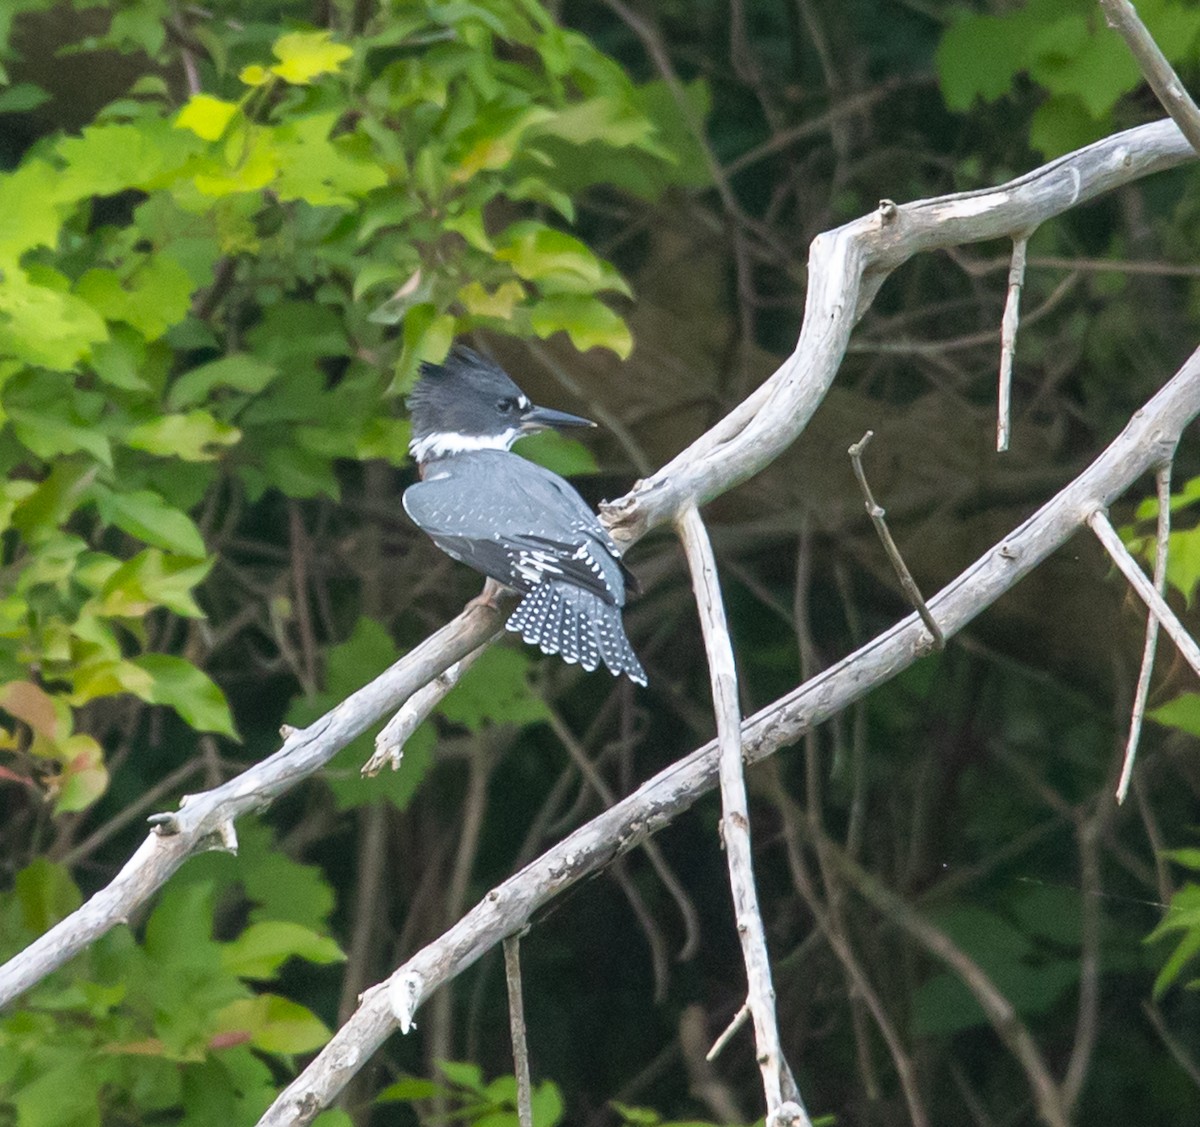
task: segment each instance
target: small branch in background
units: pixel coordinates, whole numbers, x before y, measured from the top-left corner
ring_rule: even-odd
[[[691,573],[709,667],[717,733],[723,833],[738,931],[747,973],[748,1004],[753,1020],[758,1059],[766,1098],[768,1127],[790,1123],[810,1124],[780,1045],[768,951],[753,872],[748,802],[744,781],[740,714],[735,663],[711,543],[695,505],[689,505],[676,523]]]
[[[1193,147],[1200,153],[1200,110],[1186,90],[1175,71],[1138,16],[1133,4],[1126,0],[1099,0],[1108,24],[1122,36],[1148,83],[1161,104]]]
[[[840,910],[831,896],[825,905],[821,902],[815,882],[804,859],[801,840],[803,815],[798,803],[787,792],[777,762],[773,762],[768,777],[773,800],[782,820],[786,855],[794,886],[803,898],[814,918],[818,929],[845,970],[850,996],[862,999],[890,1053],[905,1100],[913,1127],[930,1127],[930,1119],[921,1096],[916,1065],[853,947]],[[824,831],[809,819],[809,836],[815,839],[816,852],[828,885],[832,867],[823,858]],[[846,855],[854,859],[847,848]]]
[[[1182,655],[1196,673],[1200,676],[1200,648],[1122,542],[1105,513],[1102,509],[1094,512],[1088,519],[1089,525],[1120,570],[1163,628],[1176,644]]]
[[[180,59],[184,72],[188,93],[193,96],[202,92],[196,57],[198,48],[197,42],[187,25],[176,3],[172,2],[170,6],[171,16],[165,24],[168,35],[177,41]]]
[[[1020,301],[1025,275],[1029,232],[1024,232],[1014,237],[1006,300],[1001,326],[1001,353],[998,384],[997,437],[997,451],[1003,452],[1009,449],[1011,425],[1011,398],[1012,376],[1016,342],[1020,316]]]
[[[362,989],[371,982],[372,958],[382,905],[386,903],[386,885],[388,821],[388,806],[384,800],[378,799],[358,809],[358,835],[352,925],[338,1008],[338,1022],[343,1023],[355,1010]]]
[[[1150,1002],[1144,1001],[1141,1008],[1172,1057],[1196,1087],[1200,1090],[1200,1063],[1191,1057],[1187,1049],[1170,1031],[1160,1010]]]
[[[865,899],[933,955],[947,964],[972,994],[1000,1038],[1021,1066],[1034,1097],[1041,1120],[1049,1127],[1068,1127],[1069,1119],[1060,1091],[1028,1028],[1012,1004],[980,966],[972,959],[943,931],[936,927],[905,900],[856,863],[832,839],[824,842],[825,854],[854,889]]]
[[[886,511],[876,503],[867,480],[862,462],[862,455],[873,436],[873,431],[868,430],[860,441],[847,448],[856,476],[862,491],[866,510],[872,521],[909,602],[917,612],[931,634],[934,646],[939,650],[944,648],[945,640],[942,631],[933,617],[898,549],[885,521]]]
[[[1143,656],[1132,709],[1129,735],[1122,770],[1116,792],[1117,803],[1123,803],[1128,793],[1140,737],[1156,653],[1159,623],[1154,614],[1148,612]],[[1170,489],[1172,466],[1168,461],[1156,470],[1156,488],[1159,505],[1153,579],[1154,587],[1160,596],[1165,596],[1167,563],[1170,531]]]
[[[518,1120],[521,1127],[533,1127],[530,1070],[523,1005],[523,996],[520,963],[519,936],[513,935],[504,939],[503,948],[509,1010],[511,1036],[517,1087]]]
[[[685,962],[693,958],[699,948],[700,936],[700,916],[682,883],[675,874],[656,842],[649,840],[642,845],[646,856],[658,877],[677,905],[684,923],[685,940],[677,955],[678,961]],[[563,744],[587,785],[593,789],[607,809],[615,804],[617,797],[588,756],[586,750],[557,711],[547,702],[550,728]]]
[[[499,631],[472,652],[450,666],[413,694],[404,702],[376,737],[374,751],[361,769],[362,776],[375,777],[387,764],[394,771],[400,767],[405,744],[420,725],[457,684],[475,662],[503,632]]]

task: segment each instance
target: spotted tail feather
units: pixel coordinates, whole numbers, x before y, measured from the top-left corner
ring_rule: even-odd
[[[560,655],[567,663],[576,663],[589,672],[596,669],[602,662],[614,676],[624,673],[638,684],[646,685],[646,675],[625,634],[620,610],[593,593],[566,583],[543,581],[524,597],[505,625],[508,630],[519,634],[527,643],[538,646],[544,653]]]

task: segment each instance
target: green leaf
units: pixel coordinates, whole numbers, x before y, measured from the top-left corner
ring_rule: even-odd
[[[118,492],[103,486],[95,486],[95,493],[98,510],[103,521],[116,525],[126,532],[151,545],[192,557],[205,556],[205,546],[199,530],[188,514],[170,505],[158,494],[149,490]]]
[[[353,52],[349,46],[332,42],[332,33],[328,31],[290,33],[280,37],[271,49],[280,62],[270,68],[272,72],[291,84],[307,84],[320,75],[339,71],[343,62],[352,56]]]
[[[12,172],[0,174],[0,261],[5,262],[6,283],[10,262],[14,264],[22,252],[37,246],[54,247],[57,242],[63,211],[57,191],[59,173],[44,161],[35,159],[27,162]]]
[[[16,267],[6,267],[0,291],[0,353],[16,356],[30,364],[62,371],[70,370],[87,354],[90,347],[106,339],[108,335],[104,320],[91,305],[74,294],[34,282],[28,274]]]
[[[1187,884],[1172,896],[1166,916],[1146,938],[1145,943],[1153,943],[1175,932],[1182,932],[1181,937],[1156,978],[1153,988],[1153,996],[1158,999],[1179,979],[1185,969],[1200,952],[1200,885]]]
[[[233,353],[184,373],[172,385],[167,394],[166,404],[171,410],[192,406],[205,401],[216,387],[226,387],[247,393],[261,392],[279,372],[276,366],[253,355],[245,353]]]
[[[168,120],[148,115],[135,124],[111,123],[88,126],[78,135],[65,137],[56,142],[55,149],[66,165],[58,177],[56,192],[59,199],[89,199],[94,196],[112,195],[133,188],[147,191],[172,183],[202,143],[188,131],[176,129]]]
[[[520,277],[537,283],[546,291],[579,294],[590,294],[598,291],[613,290],[629,296],[630,290],[615,268],[595,255],[587,246],[572,236],[534,221],[523,221],[510,225],[497,241],[496,260],[510,263]]]
[[[217,1016],[217,1030],[224,1033],[245,1032],[249,1035],[250,1044],[265,1052],[291,1054],[309,1052],[324,1046],[331,1034],[329,1028],[307,1008],[286,998],[272,994],[259,994],[252,998],[236,1000],[225,1007]]]
[[[158,548],[148,548],[103,577],[100,610],[105,616],[140,617],[159,606],[164,606],[185,617],[203,617],[203,613],[192,598],[190,592],[206,575],[211,566],[212,560],[197,561],[176,556],[165,556]],[[139,662],[152,655],[145,655]]]
[[[141,372],[147,353],[144,336],[125,325],[114,325],[109,339],[91,346],[91,366],[101,380],[113,387],[129,391],[150,391],[150,385]]]
[[[79,416],[70,397],[63,397],[58,403],[45,407],[10,407],[8,412],[16,436],[25,446],[40,458],[50,460],[60,455],[84,451],[106,466],[112,466],[112,455],[108,440],[94,428],[92,422]]]
[[[55,783],[56,796],[54,807],[55,814],[83,811],[107,791],[109,776],[104,761],[103,749],[93,737],[80,733],[69,737],[59,745],[63,759],[61,772]]]
[[[485,1087],[482,1070],[478,1065],[468,1062],[439,1061],[435,1063],[438,1069],[450,1082],[456,1086],[478,1094],[483,1094]]]
[[[274,136],[278,175],[274,188],[282,200],[301,199],[315,206],[353,206],[354,199],[386,184],[388,180],[387,173],[372,158],[362,136],[346,135],[331,140],[329,136],[341,117],[341,111],[333,111],[291,121],[277,128]]]
[[[46,1069],[11,1094],[12,1102],[16,1109],[16,1122],[22,1127],[99,1127],[101,1120],[99,1106],[99,1089],[103,1080],[99,1074],[89,1075],[87,1069],[81,1068],[81,1060],[75,1059],[66,1064]]]
[[[424,1078],[406,1077],[387,1086],[376,1095],[376,1102],[414,1102],[431,1098],[444,1091],[443,1086]]]
[[[165,457],[173,456],[188,461],[208,461],[219,457],[219,447],[237,443],[242,435],[239,429],[215,419],[209,412],[197,409],[183,414],[168,414],[135,427],[124,436],[123,442],[127,446]]]
[[[1179,696],[1154,709],[1148,710],[1146,715],[1151,719],[1165,726],[1176,728],[1193,736],[1200,736],[1200,694],[1192,693],[1184,693]]]
[[[184,319],[191,307],[192,279],[188,272],[169,255],[160,252],[144,259],[140,265],[123,277],[111,270],[95,268],[86,272],[77,283],[76,292],[108,320],[124,322],[136,329],[149,341],[157,339],[170,327]]]
[[[9,87],[0,94],[0,113],[11,113],[26,112],[36,108],[50,99],[51,95],[41,87],[33,83],[27,82],[21,82]]]
[[[15,875],[13,892],[20,911],[22,927],[32,936],[40,935],[79,907],[83,901],[82,895],[66,868],[40,856]]]
[[[1200,871],[1200,848],[1190,847],[1192,848],[1184,848],[1165,850],[1160,851],[1160,856],[1195,871]]]
[[[559,433],[551,430],[521,439],[518,449],[523,456],[564,477],[578,476],[597,473],[600,469],[590,450],[578,440],[570,439]]]
[[[220,99],[207,94],[194,94],[180,111],[175,122],[177,128],[188,129],[204,140],[215,141],[220,138],[239,109],[238,104]]]
[[[523,726],[546,720],[549,714],[545,702],[533,692],[529,682],[529,673],[534,663],[522,650],[493,647],[483,653],[437,710],[448,719],[473,731],[478,731],[487,724],[511,724]]]
[[[130,660],[153,678],[153,685],[145,699],[152,703],[172,707],[186,723],[198,731],[214,732],[235,739],[239,739],[228,705],[222,692],[206,674],[182,658],[167,654],[152,653],[140,655]]]
[[[222,945],[222,963],[226,971],[241,978],[264,980],[274,978],[280,966],[289,959],[295,957],[322,965],[344,960],[345,956],[335,941],[310,929],[289,921],[272,920],[251,924],[235,939]]]
[[[536,1086],[532,1094],[531,1104],[534,1127],[555,1127],[563,1118],[564,1106],[560,1090],[554,1082],[546,1081]]]
[[[594,346],[608,348],[623,359],[627,359],[633,348],[632,334],[624,319],[596,298],[580,294],[555,294],[538,301],[530,310],[530,325],[540,338],[546,338],[558,331],[565,331],[578,351],[586,351]]]

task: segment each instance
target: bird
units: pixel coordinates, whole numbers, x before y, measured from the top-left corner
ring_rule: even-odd
[[[543,430],[596,426],[590,419],[535,405],[496,362],[459,343],[441,364],[426,362],[408,400],[412,428],[409,450],[418,466],[420,480],[406,489],[401,500],[408,515],[444,553],[523,596],[505,625],[526,642],[591,672],[602,664],[613,674],[646,686],[646,674],[626,635],[622,618],[627,592],[636,591],[636,581],[622,562],[620,549],[578,492],[563,477],[510,451],[517,439]],[[494,605],[495,586],[489,582],[476,602]]]

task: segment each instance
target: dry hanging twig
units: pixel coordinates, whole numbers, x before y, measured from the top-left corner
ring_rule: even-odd
[[[1004,453],[1009,447],[1011,428],[1011,398],[1012,378],[1016,341],[1020,317],[1020,299],[1024,282],[1029,234],[1025,232],[1014,237],[1011,261],[1008,278],[1006,302],[1001,324],[1001,353],[998,383],[997,438],[996,450]]]
[[[1130,729],[1121,773],[1116,792],[1117,803],[1124,803],[1130,784],[1146,707],[1156,652],[1159,627],[1158,620],[1154,614],[1148,612],[1143,656],[1131,711]],[[1159,467],[1156,473],[1156,489],[1158,501],[1158,513],[1153,583],[1160,597],[1165,595],[1167,563],[1171,522],[1170,515],[1171,463]]]
[[[533,1127],[531,1079],[524,1015],[520,961],[519,936],[513,935],[503,939],[504,962],[509,1006],[510,1026],[517,1090],[518,1119],[520,1127]]]

